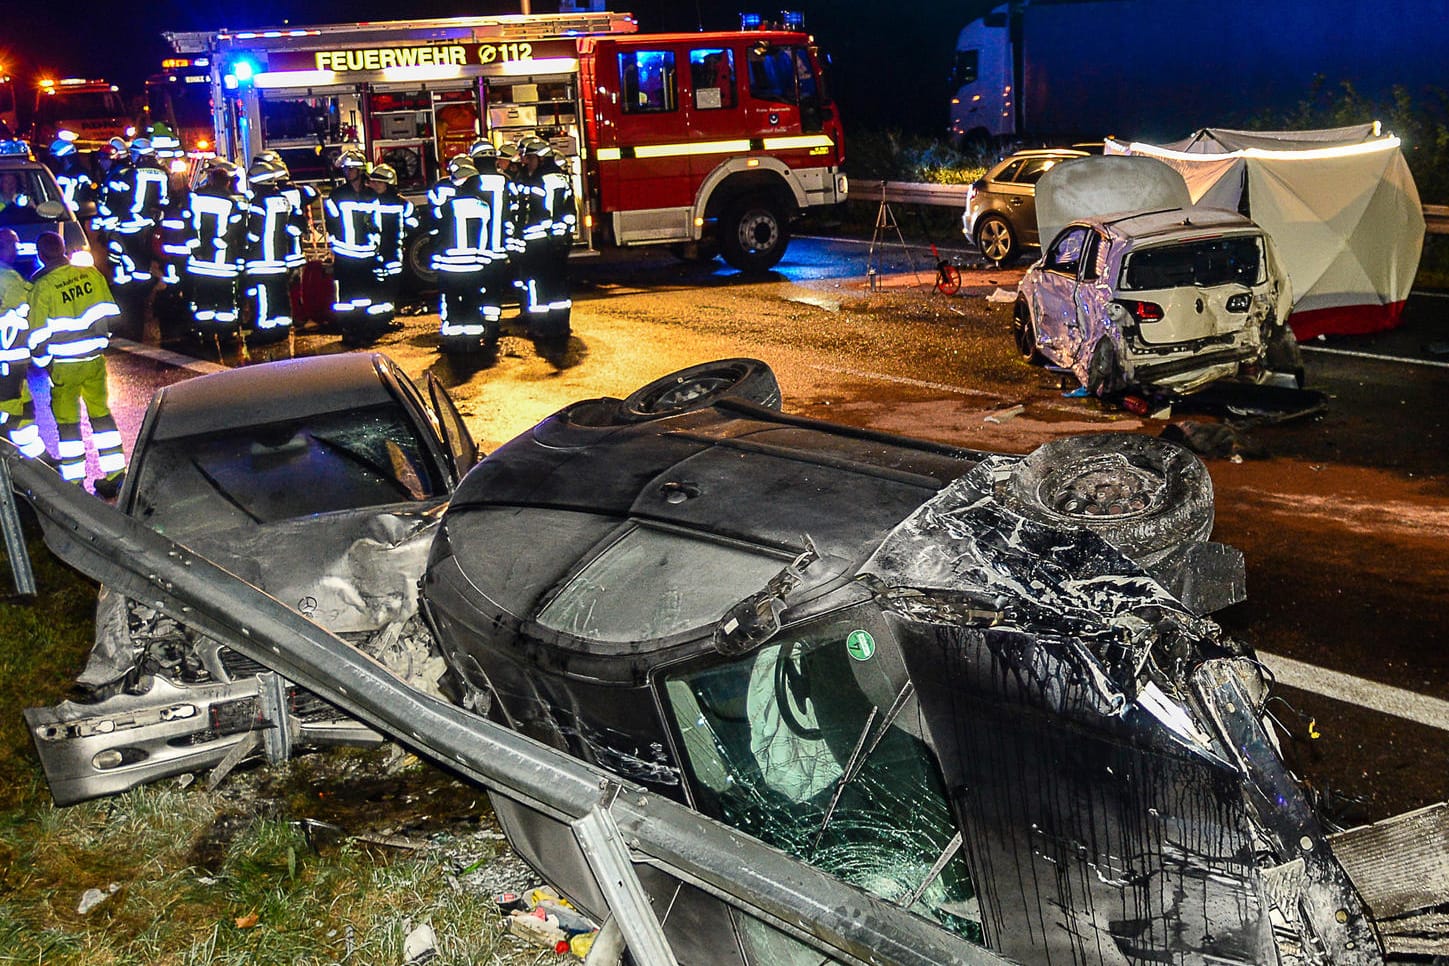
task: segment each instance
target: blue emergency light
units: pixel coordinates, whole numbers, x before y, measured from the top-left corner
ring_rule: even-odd
[[[0,156],[11,157],[30,157],[31,153],[29,142],[18,139],[0,140]]]
[[[258,71],[257,62],[244,56],[231,62],[227,71],[223,76],[223,82],[226,89],[234,90],[253,81]]]
[[[760,14],[756,13],[741,13],[740,16],[741,25],[740,29],[743,31],[760,30],[763,22]]]

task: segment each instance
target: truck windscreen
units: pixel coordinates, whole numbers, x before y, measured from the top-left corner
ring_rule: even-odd
[[[109,119],[121,117],[125,113],[119,97],[113,91],[98,92],[73,92],[42,95],[37,102],[37,119],[43,122],[66,119]]]

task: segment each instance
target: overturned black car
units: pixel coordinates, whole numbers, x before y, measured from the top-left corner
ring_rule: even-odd
[[[433,545],[423,585],[423,610],[472,705],[516,729],[676,799],[1012,959],[1027,962],[1373,962],[1380,956],[1372,925],[1261,719],[1267,689],[1259,665],[1203,614],[1242,598],[1242,557],[1206,540],[1212,525],[1212,486],[1198,459],[1162,440],[1119,434],[1059,440],[1024,458],[959,449],[782,415],[774,376],[760,363],[734,359],[669,376],[626,398],[571,405],[483,460],[456,491]],[[599,908],[546,817],[497,801],[512,844],[552,880]],[[727,949],[714,937],[700,962],[784,962],[768,936],[741,929]]]
[[[341,636],[318,639],[304,609],[265,602],[298,622],[259,624],[207,599],[246,601],[250,588],[214,572],[199,589],[184,548],[149,547],[144,582],[118,565],[97,570],[154,594],[155,608],[266,665],[385,733],[477,775],[483,752],[484,715],[605,771],[583,785],[592,810],[630,798],[632,837],[613,867],[578,814],[547,803],[538,787],[563,770],[521,767],[488,788],[513,847],[595,919],[623,915],[622,878],[638,874],[634,920],[656,916],[668,954],[639,961],[736,964],[820,963],[820,915],[788,875],[739,870],[754,886],[734,892],[680,870],[722,841],[700,812],[910,913],[850,962],[1011,960],[1032,963],[1381,963],[1384,916],[1406,917],[1416,941],[1442,917],[1446,809],[1389,830],[1403,844],[1420,837],[1434,875],[1379,908],[1382,863],[1348,856],[1385,855],[1384,836],[1361,834],[1355,846],[1327,836],[1281,757],[1263,713],[1269,683],[1256,659],[1207,616],[1244,597],[1242,556],[1212,541],[1212,484],[1197,457],[1165,441],[1125,433],[1058,439],[1023,457],[946,446],[784,415],[774,374],[761,361],[707,363],[657,380],[625,398],[576,402],[482,460],[453,490],[439,522],[433,514],[417,612],[448,669],[439,686],[459,708],[419,695],[398,669],[361,659]],[[194,696],[124,690],[102,723],[97,707],[28,712],[58,800],[74,800],[172,772],[181,758],[148,750],[179,743],[211,760],[238,737]],[[282,694],[270,711],[249,677],[245,735],[307,735]],[[642,831],[636,820],[660,797],[685,805],[690,824]],[[310,600],[341,571],[323,566],[296,572],[285,593]],[[826,911],[835,922],[878,923],[858,890]],[[794,896],[768,926],[737,892]],[[936,948],[931,958],[880,951],[905,934]],[[155,738],[137,763],[125,758],[141,730]],[[369,474],[404,464],[368,458]],[[183,719],[184,737],[161,731]]]

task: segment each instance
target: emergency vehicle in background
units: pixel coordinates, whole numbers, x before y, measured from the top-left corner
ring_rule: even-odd
[[[214,155],[215,141],[212,111],[212,78],[209,59],[203,56],[166,58],[162,63],[162,72],[151,76],[145,82],[145,109],[148,123],[165,123],[180,141],[184,152],[191,158],[202,158]]]
[[[693,253],[720,254],[741,270],[761,271],[775,264],[786,249],[792,219],[807,209],[839,204],[847,196],[842,129],[813,40],[795,20],[786,28],[679,34],[641,34],[631,14],[598,12],[437,19],[166,35],[179,55],[210,60],[212,115],[218,154],[244,162],[266,147],[280,152],[296,180],[330,180],[332,160],[346,143],[359,143],[370,160],[396,168],[401,189],[418,194],[439,178],[449,159],[483,136],[497,145],[529,134],[547,138],[573,180],[580,207],[579,245],[673,245]],[[410,269],[420,275],[422,251],[410,252]]]
[[[31,143],[46,147],[66,131],[79,151],[95,151],[114,137],[128,138],[134,134],[134,126],[116,86],[106,81],[69,78],[58,80],[47,78],[39,81],[32,121]]]
[[[7,73],[4,65],[0,63],[0,126],[9,132],[8,136],[13,137],[20,133],[18,118],[18,101],[13,78]]]

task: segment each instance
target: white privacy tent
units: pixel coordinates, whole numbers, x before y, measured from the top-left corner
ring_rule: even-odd
[[[1376,124],[1312,131],[1268,132],[1204,129],[1182,142],[1160,146],[1107,140],[1107,153],[1155,156],[1181,173],[1193,203],[1239,211],[1263,227],[1276,244],[1291,279],[1295,300],[1291,324],[1300,340],[1324,334],[1365,333],[1398,326],[1418,266],[1425,228],[1420,198],[1396,137],[1383,135]]]

